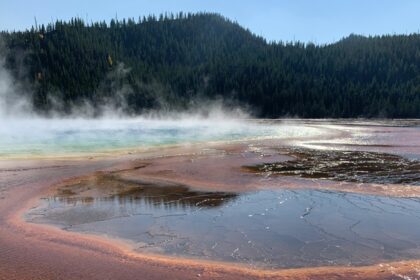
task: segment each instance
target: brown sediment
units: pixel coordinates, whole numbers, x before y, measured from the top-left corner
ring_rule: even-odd
[[[400,185],[420,185],[420,161],[407,159],[401,156],[383,153],[359,151],[341,151],[333,150],[329,151],[321,150],[295,149],[289,149],[289,153],[294,159],[283,162],[273,163],[266,163],[250,166],[246,166],[245,170],[256,173],[283,176],[293,176],[312,179],[320,179],[353,183],[377,184],[384,185],[388,188],[397,185],[400,190],[406,189]],[[388,195],[394,195],[389,192]]]
[[[0,195],[5,198],[0,200],[0,279],[245,279],[420,279],[420,260],[405,261],[358,267],[326,267],[272,270],[251,269],[237,265],[197,260],[177,259],[161,256],[143,255],[132,251],[130,245],[125,242],[92,235],[67,232],[51,226],[26,223],[23,218],[25,212],[38,203],[40,196],[55,193],[59,190],[62,196],[74,196],[82,193],[86,196],[99,194],[93,190],[76,188],[91,180],[105,180],[117,184],[121,181],[126,188],[122,191],[130,191],[130,183],[161,183],[190,187],[201,190],[214,190],[240,192],[278,186],[280,182],[283,188],[316,188],[363,193],[387,195],[420,197],[420,193],[415,187],[348,183],[327,181],[320,184],[317,180],[299,179],[289,177],[267,178],[258,177],[251,173],[243,173],[242,166],[286,161],[293,159],[287,154],[265,146],[237,144],[225,147],[221,146],[212,147],[204,152],[200,149],[194,150],[180,148],[165,152],[168,157],[144,156],[140,160],[134,155],[113,159],[60,161],[4,162],[0,180]]]
[[[354,193],[401,197],[420,197],[420,189],[417,185],[420,181],[420,165],[418,161],[410,161],[399,156],[380,153],[364,152],[356,152],[318,151],[287,149],[273,149],[268,147],[244,146],[237,145],[235,151],[219,153],[203,156],[192,155],[153,159],[144,162],[144,168],[127,170],[114,173],[120,180],[137,183],[174,184],[181,184],[194,189],[205,190],[239,192],[270,188],[293,189],[321,189]]]

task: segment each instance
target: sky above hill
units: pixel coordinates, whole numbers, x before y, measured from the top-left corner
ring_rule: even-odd
[[[352,33],[365,35],[402,34],[420,32],[420,1],[416,0],[253,0],[99,0],[74,0],[68,1],[46,0],[0,0],[0,30],[24,30],[34,25],[36,16],[38,23],[46,23],[61,19],[67,19],[78,16],[88,21],[109,20],[116,17],[120,19],[130,17],[137,18],[144,15],[168,12],[216,12],[236,21],[253,32],[270,40],[313,42],[319,44],[334,42]]]

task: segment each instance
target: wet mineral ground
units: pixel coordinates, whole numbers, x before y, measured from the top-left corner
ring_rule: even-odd
[[[232,137],[229,124],[222,133],[229,136],[222,139],[210,124],[199,130],[190,127],[187,131],[192,141],[199,131],[211,132],[213,136],[200,138],[198,142],[182,143],[184,128],[181,123],[174,139],[172,123],[164,125],[167,142],[146,133],[149,129],[124,130],[132,124],[117,125],[102,135],[88,129],[82,133],[59,129],[46,143],[42,132],[35,148],[45,152],[31,156],[9,151],[8,146],[2,146],[9,156],[0,161],[0,279],[188,279],[420,279],[420,122],[416,120],[395,121],[350,120],[257,120],[250,126],[243,124]],[[83,145],[83,152],[73,154],[73,148],[79,150],[79,145],[67,147],[66,153],[55,153],[63,148],[59,140],[70,135]],[[150,137],[166,145],[133,147]],[[98,147],[98,151],[89,153],[90,144]],[[32,139],[21,137],[25,147]],[[130,145],[118,137],[128,136]],[[102,147],[107,150],[109,146],[118,148],[103,153]],[[52,142],[56,143],[52,153],[49,148]],[[248,134],[264,136],[248,138]],[[15,145],[13,136],[8,144]],[[149,128],[156,132],[154,123]]]
[[[278,163],[266,163],[254,166],[244,167],[253,172],[269,175],[296,176],[305,178],[324,179],[349,182],[361,183],[395,184],[416,185],[420,185],[420,161],[412,159],[407,159],[401,156],[383,153],[360,151],[313,150],[303,149],[291,149],[286,154],[296,159]]]
[[[42,204],[26,216],[31,222],[53,224],[69,231],[97,234],[130,241],[135,251],[142,253],[239,263],[249,267],[273,269],[324,266],[358,266],[386,262],[420,258],[420,199],[415,197],[398,197],[350,193],[336,190],[308,189],[282,189],[281,185],[273,188],[271,178],[281,177],[286,178],[301,177],[309,181],[313,180],[322,185],[323,180],[385,185],[416,186],[420,184],[420,165],[418,161],[391,154],[359,151],[331,151],[282,148],[280,153],[290,160],[239,166],[243,176],[252,176],[263,188],[237,192],[196,188],[176,182],[138,180],[128,179],[125,172],[101,173],[58,188],[55,194],[44,198]],[[135,167],[134,172],[147,169],[148,164]],[[223,165],[224,156],[216,159]],[[199,161],[193,161],[196,166],[200,166]]]

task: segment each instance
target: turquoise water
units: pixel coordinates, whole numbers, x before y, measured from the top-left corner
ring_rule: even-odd
[[[0,129],[0,157],[59,155],[87,153],[98,153],[122,149],[132,149],[163,145],[212,141],[230,141],[244,139],[267,138],[290,138],[306,136],[312,136],[320,134],[321,130],[317,128],[299,125],[289,125],[279,122],[246,121],[219,119],[211,120],[207,119],[197,120],[182,119],[174,120],[123,119],[100,119],[96,120],[68,119],[63,120],[53,119],[35,119],[31,120],[3,120]]]

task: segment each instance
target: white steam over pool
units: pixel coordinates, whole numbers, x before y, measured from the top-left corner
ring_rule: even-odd
[[[319,135],[321,131],[313,127],[290,125],[279,123],[230,119],[228,118],[189,118],[185,117],[176,119],[148,119],[144,118],[122,119],[32,119],[13,119],[3,120],[0,129],[0,157],[17,157],[38,155],[42,156],[67,155],[71,154],[108,152],[119,149],[134,149],[160,145],[183,144],[211,141],[229,141],[245,139],[268,138],[287,138]]]
[[[97,119],[90,118],[92,108],[87,104],[72,111],[71,118],[61,119],[59,112],[52,112],[52,118],[40,118],[32,109],[31,103],[24,91],[24,87],[4,68],[4,58],[0,57],[0,159],[7,158],[34,156],[65,156],[75,154],[89,154],[113,151],[121,149],[137,149],[154,146],[177,144],[185,144],[210,141],[226,141],[273,137],[284,138],[318,134],[319,130],[315,128],[267,123],[244,120],[249,116],[239,108],[233,109],[225,109],[222,101],[202,102],[195,105],[191,109],[173,114],[158,112],[154,115],[150,114],[146,117],[130,118],[110,104],[109,108],[102,108],[102,116]]]

